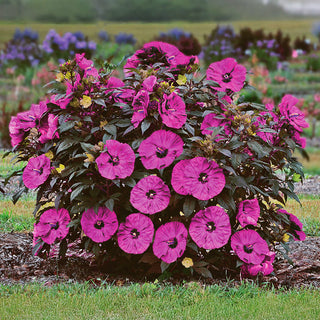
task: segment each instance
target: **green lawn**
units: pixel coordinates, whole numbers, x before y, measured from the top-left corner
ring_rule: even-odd
[[[90,39],[94,40],[98,39],[97,35],[100,30],[104,30],[113,36],[120,32],[132,33],[140,43],[145,42],[150,40],[160,32],[164,32],[173,28],[180,28],[193,33],[202,43],[204,34],[209,35],[211,31],[217,24],[217,22],[207,22],[191,23],[183,22],[147,23],[129,23],[101,22],[93,24],[57,24],[25,22],[19,23],[2,21],[0,24],[0,47],[11,38],[16,28],[23,29],[27,27],[39,32],[41,42],[50,29],[54,29],[62,33],[69,31],[72,32],[81,31],[87,35]],[[232,24],[236,31],[244,27],[250,27],[254,29],[264,28],[268,32],[276,32],[279,28],[286,34],[288,34],[292,37],[300,37],[304,35],[313,41],[317,40],[311,33],[312,25],[316,20],[309,19],[304,20],[300,20],[270,21],[239,21],[221,22],[218,24]]]
[[[190,283],[178,286],[154,284],[155,283],[135,284],[121,287],[110,285],[95,288],[87,284],[57,285],[47,288],[40,285],[14,286],[0,286],[0,319],[56,319],[122,319],[167,319],[210,319],[269,319],[292,319],[320,319],[320,292],[315,289],[286,291],[282,290],[264,289],[251,284],[246,284],[236,287],[231,284],[227,286],[208,286],[204,287],[197,283]]]

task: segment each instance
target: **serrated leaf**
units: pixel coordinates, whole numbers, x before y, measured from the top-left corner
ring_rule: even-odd
[[[170,264],[163,261],[162,260],[160,265],[162,273],[166,271],[170,266]]]
[[[211,273],[208,269],[203,267],[198,267],[200,268],[194,268],[195,271],[201,275],[206,278],[210,278],[213,279],[213,277]]]
[[[196,206],[196,201],[193,197],[189,196],[187,196],[183,204],[183,211],[185,215],[185,216],[189,217],[193,212]]]
[[[144,253],[139,261],[141,263],[153,264],[157,262],[158,260],[158,258],[151,252],[147,252],[145,253]]]
[[[105,206],[111,211],[113,211],[114,207],[114,199],[111,198],[109,199],[105,202]]]
[[[193,136],[195,135],[195,131],[193,127],[188,123],[186,122],[184,126],[186,130],[187,131]]]
[[[72,201],[78,197],[82,192],[84,190],[84,186],[80,186],[78,187],[72,191],[70,197],[70,201]]]
[[[39,239],[33,248],[32,251],[32,255],[34,255],[34,256],[38,254],[38,253],[42,248],[45,243],[42,239],[40,241]]]
[[[129,177],[125,179],[124,178],[123,183],[124,183],[128,186],[133,188],[136,184],[136,181],[131,177]]]
[[[209,265],[209,263],[205,261],[198,261],[194,263],[194,267],[197,268],[205,267]]]
[[[66,239],[65,238],[60,242],[59,251],[59,256],[60,260],[62,258],[64,258],[68,248]]]
[[[16,204],[19,199],[25,191],[25,188],[21,189],[15,193],[12,197],[12,200],[13,204]]]
[[[67,122],[63,122],[59,127],[59,132],[62,133],[67,131],[73,128],[75,124],[75,121],[65,121]]]
[[[93,99],[92,101],[99,105],[101,105],[105,107],[106,107],[106,105],[104,100],[100,98],[101,99]]]
[[[117,133],[117,129],[115,125],[111,124],[108,124],[103,127],[105,131],[112,135],[114,137],[116,137]]]
[[[144,120],[141,124],[141,129],[142,135],[148,130],[151,124],[151,123],[150,121],[146,119],[147,120]]]

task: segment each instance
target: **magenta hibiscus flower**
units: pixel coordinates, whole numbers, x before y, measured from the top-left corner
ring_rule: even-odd
[[[131,254],[140,254],[146,251],[151,243],[153,239],[154,231],[154,227],[152,222],[150,218],[143,215],[144,214],[137,213],[131,214],[126,218],[125,222],[120,224],[119,229],[117,234],[119,247],[124,251]]]
[[[152,75],[148,77],[143,81],[142,86],[142,88],[148,91],[148,92],[152,92],[154,87],[157,82],[157,77],[153,75]]]
[[[165,93],[163,97],[164,98],[164,102],[162,102],[159,112],[161,116],[163,123],[168,127],[178,129],[182,127],[186,121],[187,117],[186,112],[186,107],[184,102],[183,99],[174,92],[172,92],[168,97]]]
[[[11,144],[13,148],[14,147],[22,142],[24,138],[25,132],[25,131],[26,130],[22,129],[21,123],[17,116],[12,116],[9,125],[9,132],[11,140]]]
[[[52,114],[48,114],[47,118],[43,125],[39,127],[40,136],[39,141],[42,143],[48,142],[56,137],[59,138],[59,135],[57,131],[58,123],[58,117]]]
[[[171,44],[163,42],[157,41],[153,41],[148,43],[144,44],[143,48],[137,51],[133,56],[128,59],[126,64],[124,67],[125,74],[128,75],[130,74],[130,68],[137,68],[139,64],[146,65],[152,65],[156,63],[163,63],[171,69],[180,66],[185,67],[190,64],[198,62],[198,57],[194,56],[187,56],[182,53],[178,48]]]
[[[82,70],[85,70],[89,68],[93,65],[93,61],[89,60],[85,58],[85,53],[81,53],[83,54],[76,54],[75,56],[76,62]]]
[[[244,263],[241,267],[241,272],[243,276],[248,277],[253,276],[257,276],[260,272],[263,276],[268,275],[273,272],[273,262],[275,258],[275,252],[270,251],[267,255],[266,253],[264,260],[259,264],[250,264]]]
[[[252,225],[256,226],[257,224],[258,219],[260,215],[260,208],[259,204],[258,199],[254,198],[256,199],[245,200],[239,203],[238,213],[236,217],[242,227],[244,227],[247,225]]]
[[[134,110],[133,115],[131,121],[134,127],[136,128],[142,121],[147,115],[148,108],[149,102],[149,96],[148,92],[144,90],[140,90],[134,98],[132,105]]]
[[[246,69],[243,65],[238,64],[236,60],[232,58],[227,58],[220,61],[210,64],[207,70],[207,79],[212,80],[218,83],[221,87],[214,87],[215,90],[222,91],[230,90],[236,92],[240,91],[243,87],[244,83],[246,79]]]
[[[95,242],[100,243],[104,242],[110,239],[114,235],[118,228],[118,222],[116,214],[114,211],[110,211],[109,209],[104,207],[100,207],[97,214],[93,208],[88,209],[82,214],[81,221],[81,226],[83,231],[89,238]]]
[[[223,171],[215,161],[209,161],[203,157],[197,157],[189,160],[185,160],[182,164],[177,163],[172,172],[172,180],[171,182],[173,187],[176,192],[184,195],[189,194],[200,200],[208,200],[219,194],[223,189],[225,185],[225,178]]]
[[[45,211],[40,217],[39,222],[35,224],[34,235],[35,240],[40,237],[42,240],[48,244],[53,244],[56,240],[60,240],[64,239],[67,235],[69,231],[69,227],[67,226],[71,220],[68,211],[63,208],[58,210],[54,209],[50,209]]]
[[[187,239],[188,233],[185,227],[182,222],[173,221],[160,226],[156,232],[154,241],[153,246],[153,251],[155,255],[162,260],[167,263],[171,263],[175,261],[182,256],[186,248]]]
[[[172,173],[172,178],[171,183],[174,190],[178,193],[182,195],[186,195],[191,194],[188,187],[186,186],[185,171],[190,162],[190,160],[180,160],[174,167]]]
[[[135,160],[135,156],[134,152],[129,145],[125,143],[121,143],[115,140],[107,140],[104,147],[104,152],[99,155],[96,159],[97,166],[99,171],[102,176],[108,179],[123,179],[131,175],[134,169]]]
[[[301,221],[294,215],[290,213],[283,209],[280,209],[276,212],[282,214],[283,214],[287,216],[289,220],[288,232],[293,235],[294,241],[304,241],[306,237],[306,234],[302,231],[303,227],[303,225]]]
[[[296,130],[292,136],[292,138],[299,146],[300,144],[301,148],[305,148],[306,146],[306,138],[300,136],[300,132],[297,131]]]
[[[221,119],[217,118],[217,115],[213,113],[211,113],[205,116],[201,125],[201,130],[202,134],[207,135],[211,135],[213,131],[213,128],[218,128],[222,126],[224,127],[225,133],[225,134],[230,135],[232,134],[232,132],[230,128],[228,127],[228,123],[226,119]],[[216,137],[219,138],[219,135]]]
[[[202,210],[201,210],[195,214],[191,221],[189,229],[189,233],[191,237],[198,246],[207,250],[209,250],[223,247],[229,240],[231,233],[231,229],[230,220],[228,215],[223,208],[216,206],[212,206]]]
[[[309,125],[305,120],[305,118],[304,113],[295,106],[299,101],[300,100],[291,95],[287,94],[282,99],[280,105],[279,103],[279,108],[281,115],[285,117],[289,122],[297,131],[302,132],[304,127],[305,128],[309,127]]]
[[[37,157],[29,159],[29,160],[23,172],[22,178],[24,183],[26,187],[30,189],[34,189],[36,188],[45,182],[49,176],[51,172],[50,159],[43,154]]]
[[[23,140],[25,133],[29,131],[30,129],[35,128],[39,129],[40,125],[40,120],[45,112],[48,110],[46,103],[42,101],[38,104],[32,104],[30,110],[18,113],[17,116],[11,118],[9,125],[9,131],[11,139],[11,143],[13,147],[19,144]]]
[[[265,257],[269,252],[268,244],[256,231],[252,230],[241,230],[233,234],[231,238],[231,246],[240,259],[245,262],[251,264],[260,264],[265,258]]]
[[[106,88],[110,89],[114,89],[124,87],[125,85],[125,84],[121,79],[111,76],[108,80],[106,87]]]
[[[130,201],[134,208],[138,210],[143,213],[149,214],[153,214],[162,211],[168,207],[170,199],[170,191],[168,187],[159,177],[155,176],[147,176],[142,179],[135,185],[131,191],[130,197]]]
[[[141,161],[146,169],[161,169],[169,166],[176,158],[180,156],[183,151],[183,141],[180,136],[170,131],[163,130],[159,130],[152,133],[148,138],[141,142],[138,150],[141,160]]]

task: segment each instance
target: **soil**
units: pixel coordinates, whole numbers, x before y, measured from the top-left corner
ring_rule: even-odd
[[[153,281],[155,277],[147,278],[143,276],[129,274],[115,275],[109,270],[108,273],[100,271],[95,263],[93,257],[87,254],[83,253],[79,255],[79,247],[69,248],[67,256],[62,260],[58,261],[55,257],[44,259],[32,255],[32,233],[0,233],[0,284],[6,284],[39,282],[46,286],[50,286],[56,283],[62,282],[66,283],[90,281],[93,285],[101,285],[102,281],[108,283],[119,285],[135,282]],[[274,264],[275,270],[274,275],[268,276],[258,280],[261,282],[267,282],[277,287],[293,288],[306,287],[311,287],[320,288],[320,238],[309,237],[304,242],[294,242],[290,243],[291,252],[289,256],[293,264],[291,264],[279,254],[277,259]],[[226,276],[220,276],[213,279],[195,278],[186,279],[188,280],[199,281],[205,284],[222,283],[227,283]],[[167,280],[175,284],[182,283],[182,279],[176,277]],[[239,275],[234,277],[236,284],[240,281]]]

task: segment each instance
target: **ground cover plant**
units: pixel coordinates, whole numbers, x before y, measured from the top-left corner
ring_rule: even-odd
[[[302,151],[306,141],[299,134],[308,126],[301,111],[295,106],[299,100],[288,94],[275,106],[243,103],[237,98],[246,81],[246,69],[231,58],[210,64],[205,77],[196,76],[198,57],[185,55],[172,45],[160,42],[152,42],[145,45],[129,59],[124,68],[125,77],[123,81],[113,76],[108,63],[96,69],[91,61],[80,55],[62,65],[51,90],[52,96],[11,119],[10,126],[11,141],[20,161],[28,161],[27,165],[14,174],[21,176],[25,187],[14,196],[15,202],[26,189],[36,189],[37,197],[34,213],[36,218],[34,233],[35,253],[44,256],[48,255],[54,244],[58,244],[61,257],[65,254],[69,244],[79,240],[85,249],[94,253],[100,263],[115,262],[120,273],[130,263],[133,272],[138,267],[148,272],[195,272],[211,278],[213,271],[223,269],[224,265],[241,266],[242,275],[271,274],[275,254],[274,243],[281,243],[285,248],[288,237],[297,241],[305,238],[301,222],[284,208],[288,196],[297,200],[293,183],[297,176],[303,178],[302,166],[293,155],[295,149]]]

